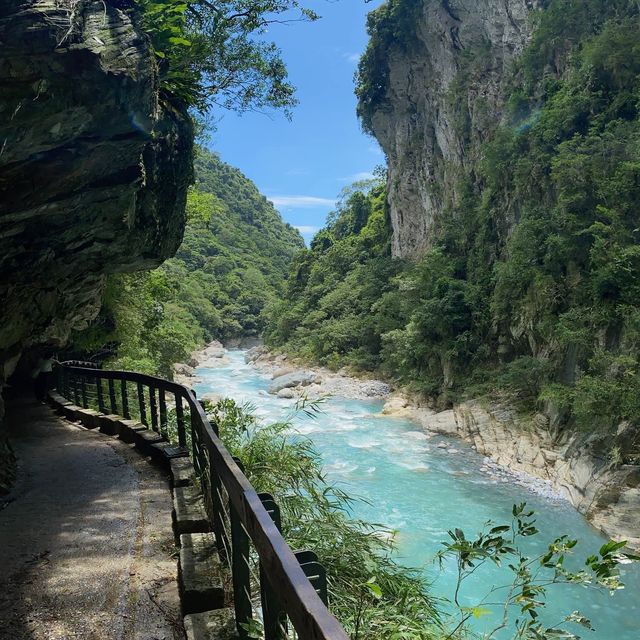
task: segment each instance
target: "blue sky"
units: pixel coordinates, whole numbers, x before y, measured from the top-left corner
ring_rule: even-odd
[[[251,113],[239,115],[227,112],[214,114],[219,118],[209,146],[226,162],[237,167],[256,183],[261,192],[274,202],[284,219],[300,229],[307,242],[323,224],[340,191],[353,181],[367,177],[377,164],[384,164],[384,157],[375,140],[362,133],[355,112],[356,105],[353,78],[359,56],[364,51],[367,41],[365,28],[366,14],[383,0],[316,0],[306,3],[323,17],[317,22],[273,26],[269,34],[282,50],[292,83],[297,87],[300,104],[295,108],[291,123],[280,113],[263,114]]]

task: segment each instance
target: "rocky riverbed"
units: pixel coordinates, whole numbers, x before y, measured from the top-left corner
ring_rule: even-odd
[[[447,411],[437,412],[381,381],[353,377],[345,370],[334,372],[322,367],[307,368],[284,354],[273,353],[261,345],[237,345],[232,347],[250,347],[244,359],[272,381],[267,392],[280,398],[294,399],[305,397],[312,401],[327,396],[337,396],[349,399],[375,399],[384,401],[383,415],[407,419],[419,425],[428,439],[437,434],[463,439],[486,458],[481,470],[495,483],[513,483],[550,498],[567,500],[598,528],[613,538],[628,540],[632,547],[640,549],[640,468],[634,465],[614,465],[606,456],[600,455],[594,443],[580,441],[578,436],[561,438],[553,432],[546,417],[540,413],[526,422],[508,406],[486,405],[473,401],[462,403]],[[188,363],[176,365],[176,379],[189,386],[198,382],[196,367],[216,367],[227,363],[226,349],[220,342],[214,342],[194,353]],[[215,401],[220,398],[218,394],[208,393],[203,398]],[[446,449],[452,456],[458,452],[452,445]]]

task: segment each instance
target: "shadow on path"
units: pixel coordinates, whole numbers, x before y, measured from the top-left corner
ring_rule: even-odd
[[[121,441],[76,426],[58,417],[47,407],[24,397],[8,398],[6,419],[11,440],[18,458],[18,481],[0,513],[0,638],[34,640],[71,639],[95,640],[112,639],[171,640],[183,637],[175,577],[176,569],[171,528],[171,500],[167,478]]]

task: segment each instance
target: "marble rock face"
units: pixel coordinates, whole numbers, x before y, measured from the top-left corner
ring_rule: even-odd
[[[431,237],[445,214],[444,194],[455,199],[456,181],[462,167],[477,160],[475,149],[502,117],[504,105],[504,70],[523,49],[532,34],[531,13],[543,4],[540,0],[421,0],[422,7],[409,43],[393,44],[387,52],[386,89],[371,118],[371,129],[387,156],[389,173],[388,198],[393,229],[393,255],[411,259],[419,258],[430,245]],[[458,93],[452,90],[457,82],[467,74],[470,59],[477,65],[468,79],[468,91]]]
[[[71,330],[83,328],[98,312],[105,275],[154,267],[176,252],[184,231],[186,191],[192,179],[191,151],[194,134],[185,108],[161,97],[158,69],[148,38],[140,30],[134,3],[123,0],[3,0],[0,9],[0,292],[3,319],[0,323],[0,388],[16,366],[22,353],[39,345],[62,346]]]
[[[487,456],[502,466],[547,481],[554,490],[561,494],[596,526],[611,537],[627,540],[632,547],[640,549],[640,530],[637,525],[640,511],[640,466],[633,464],[613,464],[606,454],[609,445],[596,435],[568,434],[559,437],[539,415],[529,425],[522,425],[516,413],[502,406],[483,406],[479,403],[470,401],[457,406],[454,411],[458,436],[473,444],[479,453]],[[622,445],[629,429],[623,424],[615,441]],[[433,430],[438,430],[435,422]]]

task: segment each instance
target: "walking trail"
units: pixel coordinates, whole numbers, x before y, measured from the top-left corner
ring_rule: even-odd
[[[171,496],[166,476],[123,442],[82,428],[57,417],[48,407],[20,397],[7,405],[7,425],[19,461],[18,480],[12,494],[0,500],[0,638],[15,640],[81,639],[86,640],[176,640],[184,638],[176,580],[176,563],[171,526]]]

